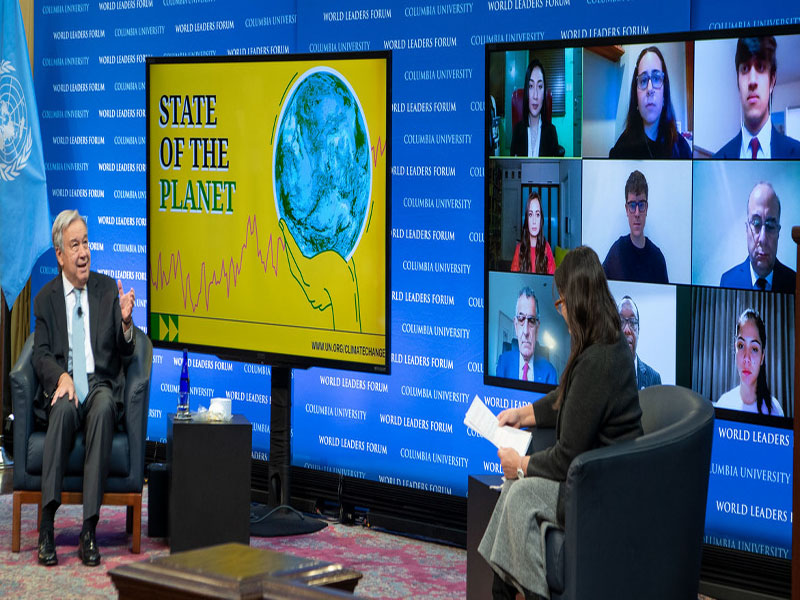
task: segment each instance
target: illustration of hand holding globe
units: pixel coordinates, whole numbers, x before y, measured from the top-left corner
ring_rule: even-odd
[[[361,331],[358,285],[353,255],[368,224],[372,179],[372,170],[369,133],[364,114],[352,88],[342,75],[328,68],[315,68],[303,74],[289,93],[279,121],[273,155],[274,195],[279,225],[284,237],[290,270],[312,307],[320,311],[331,310],[334,330]]]
[[[279,226],[283,234],[290,271],[313,308],[322,311],[330,309],[333,314],[333,330],[361,331],[359,300],[354,267],[344,261],[340,255],[333,251],[322,252],[310,259],[303,255],[289,230],[285,221],[281,218]],[[352,283],[348,287],[347,282]]]

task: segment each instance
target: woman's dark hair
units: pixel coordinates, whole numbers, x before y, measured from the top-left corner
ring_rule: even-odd
[[[578,356],[587,348],[595,343],[612,344],[619,340],[621,330],[620,317],[613,297],[609,290],[607,281],[603,268],[595,251],[587,246],[579,246],[567,253],[561,263],[555,271],[554,280],[555,287],[564,303],[571,342],[570,353],[562,376],[555,408],[559,408],[563,400],[567,383]]]
[[[545,254],[545,250],[544,227],[543,228],[544,217],[540,195],[537,191],[532,191],[529,196],[526,205],[525,214],[523,222],[523,230],[521,238],[519,256],[519,266],[521,272],[530,272],[542,274],[547,274],[547,258]],[[530,244],[529,222],[528,211],[529,213],[531,200],[536,200],[539,204],[541,218],[539,231],[536,237],[536,255],[534,269],[532,269],[530,258],[531,242]]]
[[[756,385],[756,393],[757,411],[762,414],[771,414],[772,410],[772,405],[771,396],[766,377],[766,357],[760,365]],[[743,311],[737,321],[735,337],[734,338],[734,349],[736,346],[736,340],[741,332],[741,327],[751,320],[757,327],[762,349],[762,356],[764,356],[764,348],[766,344],[766,332],[764,323],[758,312],[752,308],[748,308]]]
[[[523,88],[524,90],[523,119],[522,121],[527,127],[529,115],[529,83],[533,69],[537,67],[541,70],[544,88],[544,94],[540,115],[545,123],[550,123],[550,115],[548,111],[548,104],[546,100],[547,88],[547,77],[543,66],[539,59],[534,58],[530,62],[526,71]]]
[[[675,113],[671,102],[670,83],[666,62],[660,50],[655,46],[651,46],[642,50],[637,59],[631,82],[629,106],[624,134],[636,137],[644,135],[644,124],[638,109],[637,82],[638,69],[641,61],[646,53],[651,52],[657,55],[661,63],[664,75],[663,90],[663,106],[660,114],[656,141],[662,143],[671,151],[678,140],[679,136],[676,125]]]

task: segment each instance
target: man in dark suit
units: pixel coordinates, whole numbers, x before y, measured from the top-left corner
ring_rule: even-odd
[[[776,82],[777,63],[776,56],[777,43],[774,36],[743,38],[738,39],[735,59],[742,112],[742,128],[735,136],[715,154],[713,158],[732,159],[785,159],[800,158],[800,142],[779,132],[772,123],[770,113],[771,98]]]
[[[61,500],[61,490],[69,456],[77,431],[84,430],[85,444],[83,503],[84,522],[79,541],[78,553],[84,565],[93,566],[100,564],[100,554],[94,536],[108,470],[113,430],[123,413],[122,392],[124,381],[122,359],[134,353],[132,310],[135,298],[133,289],[124,295],[121,282],[91,271],[87,228],[78,211],[61,211],[54,221],[52,236],[60,274],[41,289],[34,301],[35,324],[33,362],[42,393],[35,401],[35,414],[47,422],[42,471],[42,512],[38,548],[38,561],[47,567],[57,563],[54,535],[54,517]]]
[[[497,362],[495,375],[499,377],[540,383],[557,384],[557,373],[552,364],[543,357],[533,358],[538,334],[539,320],[538,302],[532,289],[525,286],[520,292],[516,304],[516,310],[513,318],[518,348],[507,351],[500,355]]]
[[[639,329],[639,317],[638,308],[633,300],[630,296],[626,295],[622,299],[618,306],[619,315],[621,320],[622,327],[622,331],[630,348],[634,358],[638,389],[643,389],[650,386],[661,385],[661,378],[659,373],[640,359],[637,352]]]
[[[795,271],[781,263],[777,258],[781,208],[780,201],[771,184],[761,181],[753,189],[748,198],[745,228],[748,248],[748,256],[744,261],[725,272],[721,277],[720,286],[723,287],[794,293],[796,275]]]

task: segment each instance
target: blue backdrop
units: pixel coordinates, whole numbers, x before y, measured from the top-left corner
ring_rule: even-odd
[[[496,411],[532,401],[532,394],[483,386],[484,50],[485,43],[646,34],[764,24],[752,21],[752,6],[743,2],[680,1],[656,3],[639,0],[491,0],[479,2],[374,1],[336,3],[314,0],[255,3],[238,0],[113,0],[88,3],[36,2],[34,71],[52,216],[65,208],[76,208],[88,218],[94,268],[136,288],[135,322],[146,330],[145,56],[222,55],[393,50],[392,95],[392,376],[374,376],[322,369],[293,372],[293,464],[460,496],[466,494],[468,473],[500,472],[494,447],[470,433],[461,421],[472,397],[478,393]],[[253,458],[268,458],[270,367],[225,361],[209,356],[191,355],[192,410],[216,396],[231,397],[233,412],[245,414],[254,425]],[[181,358],[178,353],[155,350],[148,438],[164,442],[167,412],[175,410]],[[772,0],[758,5],[767,21],[799,22],[800,10]],[[58,271],[52,249],[37,264],[32,277],[34,294]],[[735,502],[742,485],[718,486],[712,473],[712,490],[723,501]],[[742,448],[722,444],[715,448],[715,462],[734,462]],[[791,463],[791,445],[771,447],[768,460]],[[724,517],[714,522],[715,535],[727,536]],[[790,508],[790,482],[785,482],[781,503]],[[744,527],[761,528],[764,522],[753,516]],[[777,535],[768,543],[789,545],[785,535]],[[754,486],[757,497],[772,490]]]

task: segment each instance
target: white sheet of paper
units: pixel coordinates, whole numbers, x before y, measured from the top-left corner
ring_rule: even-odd
[[[508,426],[498,427],[498,419],[494,414],[483,402],[476,394],[464,418],[464,424],[499,448],[504,447],[514,448],[520,455],[525,455],[531,439],[531,433]]]

